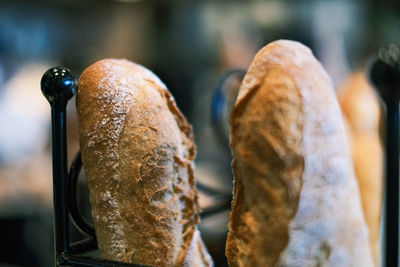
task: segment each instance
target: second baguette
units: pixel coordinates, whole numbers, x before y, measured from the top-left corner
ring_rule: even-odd
[[[340,110],[329,77],[307,47],[294,41],[280,40],[267,45],[257,53],[242,83],[236,103],[231,116],[231,145],[234,159],[233,166],[235,178],[233,204],[226,250],[230,266],[339,266],[368,267],[373,265],[368,239],[368,234],[362,211],[358,189],[340,115]]]

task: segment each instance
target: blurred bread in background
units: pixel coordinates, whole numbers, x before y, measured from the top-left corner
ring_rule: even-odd
[[[7,82],[2,89],[0,103],[0,214],[8,213],[15,213],[26,214],[39,207],[51,209],[52,199],[51,166],[51,155],[48,150],[50,127],[50,106],[41,94],[39,81],[45,70],[49,68],[49,63],[30,63],[22,66]]]
[[[349,142],[350,146],[356,174],[360,189],[363,209],[370,233],[370,243],[376,264],[379,258],[379,239],[382,197],[383,157],[382,146],[380,141],[379,128],[380,117],[381,111],[378,98],[373,89],[370,85],[363,71],[356,71],[348,77],[338,91],[339,102],[344,116],[347,121]]]

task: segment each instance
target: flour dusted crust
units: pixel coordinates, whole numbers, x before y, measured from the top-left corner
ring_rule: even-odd
[[[339,107],[333,91],[330,79],[308,48],[294,41],[281,40],[272,43],[260,50],[253,61],[243,81],[231,118],[231,146],[233,154],[233,169],[235,177],[234,194],[226,252],[230,266],[373,266],[368,240],[368,234],[361,208],[359,193],[345,136]]]
[[[193,171],[193,163],[196,151],[191,127],[176,106],[171,95],[164,85],[152,72],[141,66],[125,60],[106,59],[97,62],[87,68],[80,77],[76,102],[79,120],[82,158],[89,187],[92,210],[100,253],[106,259],[156,266],[212,266],[212,261],[201,239],[197,229],[199,209]]]
[[[379,260],[379,240],[381,213],[383,176],[383,152],[379,134],[379,128],[381,112],[378,99],[373,89],[368,82],[365,73],[361,71],[357,71],[348,78],[338,92],[339,102],[344,115],[348,122],[349,128],[349,134],[351,151],[356,175],[360,189],[362,204],[365,217],[369,228],[370,238],[370,243],[376,265]]]

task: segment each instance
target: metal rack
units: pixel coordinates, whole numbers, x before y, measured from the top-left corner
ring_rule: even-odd
[[[66,107],[69,100],[75,95],[77,83],[73,74],[66,68],[56,67],[47,71],[43,76],[41,82],[41,90],[51,105],[52,129],[53,188],[54,200],[54,217],[55,251],[56,266],[89,266],[93,267],[108,266],[144,266],[100,259],[80,255],[83,253],[97,248],[96,236],[93,226],[86,222],[80,213],[76,199],[76,187],[79,173],[82,167],[81,156],[78,152],[68,172],[67,166]],[[383,227],[383,266],[389,267],[398,266],[399,232],[399,113],[398,105],[400,98],[400,49],[396,46],[392,46],[387,49],[382,49],[378,57],[374,58],[369,67],[369,74],[370,80],[377,90],[383,101],[386,111],[386,151],[384,192]],[[237,75],[243,79],[244,71],[240,70],[235,70],[226,74],[221,80],[216,91],[213,103],[213,121],[217,134],[221,141],[226,143],[226,134],[222,126],[222,111],[226,104],[222,99],[221,90],[230,77]],[[230,208],[231,196],[213,189],[198,182],[198,189],[209,195],[218,195],[222,201],[213,206],[202,211],[201,216],[205,217]],[[74,243],[70,243],[70,233],[69,224],[71,218],[76,228],[86,235],[87,239]]]
[[[377,55],[371,62],[369,68],[369,77],[371,82],[380,96],[385,110],[385,169],[383,193],[383,209],[382,258],[382,266],[389,267],[394,267],[399,266],[399,260],[398,256],[399,250],[399,111],[400,89],[400,50],[396,45],[392,45],[387,49],[382,47]]]

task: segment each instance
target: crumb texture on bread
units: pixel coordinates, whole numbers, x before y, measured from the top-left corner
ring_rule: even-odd
[[[82,159],[89,188],[92,211],[101,256],[107,259],[157,266],[180,266],[198,264],[195,266],[211,266],[212,262],[197,230],[199,209],[193,169],[193,162],[196,152],[192,129],[177,107],[173,98],[163,83],[152,72],[137,64],[125,60],[105,59],[92,64],[81,75],[78,86],[77,101]],[[188,257],[192,250],[199,251],[194,257]]]
[[[231,116],[231,145],[233,156],[233,168],[235,179],[234,195],[226,251],[230,266],[373,266],[371,254],[368,244],[368,234],[361,209],[358,189],[354,176],[351,159],[345,137],[338,104],[329,78],[321,65],[312,54],[311,50],[296,41],[281,40],[269,44],[258,52],[243,80],[236,103]]]

